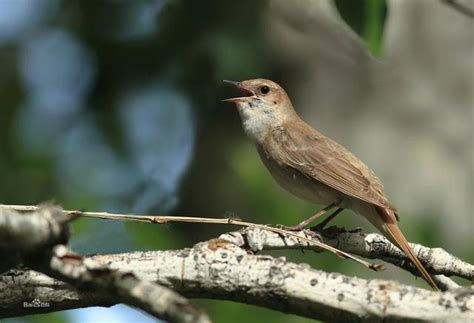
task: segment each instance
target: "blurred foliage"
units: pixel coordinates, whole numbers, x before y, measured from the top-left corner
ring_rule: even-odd
[[[68,321],[67,317],[61,312],[53,312],[55,313],[40,314],[28,316],[24,316],[20,318],[16,318],[5,320],[11,323],[33,322],[38,323],[67,323]]]
[[[260,76],[278,79],[280,72],[265,44],[261,18],[268,1],[241,0],[159,1],[66,1],[52,0],[19,2],[0,0],[0,11],[17,10],[17,15],[0,14],[0,26],[17,26],[17,30],[0,28],[0,59],[2,68],[0,78],[0,202],[7,204],[33,204],[52,199],[67,209],[90,209],[120,212],[186,214],[200,216],[219,216],[232,212],[247,219],[265,223],[294,224],[315,212],[315,206],[296,199],[275,185],[261,164],[253,148],[244,137],[236,111],[219,102],[230,91],[221,85],[221,79],[242,79]],[[180,224],[157,226],[138,224],[111,224],[107,222],[81,219],[75,222],[73,245],[77,251],[91,253],[146,249],[180,248],[217,235],[229,227]],[[337,0],[336,5],[341,15],[357,33],[364,38],[375,55],[380,55],[386,6],[383,0]],[[246,320],[250,322],[303,322],[308,320],[251,306],[227,302],[199,300],[217,322]],[[328,254],[273,252],[330,271],[353,272],[355,267]],[[70,311],[66,317],[59,313],[35,316],[24,320],[52,322],[75,321]],[[357,223],[345,213],[334,222],[347,226]]]
[[[386,5],[384,0],[366,0],[366,6],[365,15],[366,19],[363,36],[367,44],[374,55],[379,56],[382,54],[382,39],[385,16],[386,16]]]
[[[382,54],[383,42],[383,31],[386,15],[387,6],[385,0],[361,0],[355,1],[339,0],[335,0],[336,6],[342,17],[365,42],[374,56],[379,56]]]

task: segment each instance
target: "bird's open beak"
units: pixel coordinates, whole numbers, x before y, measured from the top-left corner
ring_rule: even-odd
[[[237,102],[242,101],[248,98],[256,95],[254,91],[247,87],[243,86],[241,82],[230,81],[228,80],[223,80],[224,83],[226,83],[230,84],[240,90],[245,96],[226,99],[222,100],[224,102],[229,102],[233,103]]]

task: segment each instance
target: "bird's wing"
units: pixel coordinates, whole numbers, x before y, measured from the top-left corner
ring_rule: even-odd
[[[290,132],[286,126],[276,127],[267,135],[265,140],[273,142],[265,147],[276,147],[271,149],[265,149],[265,152],[279,164],[291,167],[297,170],[307,177],[314,179],[347,195],[384,208],[393,209],[384,194],[383,187],[379,179],[372,170],[355,156],[339,144],[321,134],[302,122],[296,127],[292,127]]]

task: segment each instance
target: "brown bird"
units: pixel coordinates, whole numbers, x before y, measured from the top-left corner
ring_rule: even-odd
[[[385,195],[383,185],[375,173],[358,158],[342,146],[314,129],[302,120],[297,114],[285,90],[273,81],[262,79],[256,79],[239,82],[223,81],[237,87],[245,96],[227,99],[222,101],[236,103],[242,120],[244,131],[256,145],[261,159],[276,181],[285,189],[300,198],[326,207],[308,219],[293,228],[299,230],[321,215],[332,209],[337,209],[324,223],[325,224],[338,213],[344,209],[350,209],[363,216],[408,256],[418,269],[425,280],[436,290],[437,286],[412,250],[398,225],[398,216],[395,209],[389,202]]]

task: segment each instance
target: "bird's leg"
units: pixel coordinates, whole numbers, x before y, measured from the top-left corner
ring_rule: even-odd
[[[339,202],[335,202],[333,203],[318,211],[318,212],[307,219],[298,224],[294,226],[289,227],[283,226],[281,227],[287,230],[294,231],[300,231],[304,229],[307,225],[338,205],[339,205]]]
[[[344,210],[343,208],[338,208],[323,221],[315,226],[310,228],[312,229],[310,230],[321,231],[322,231],[327,224],[335,218],[338,214]]]

